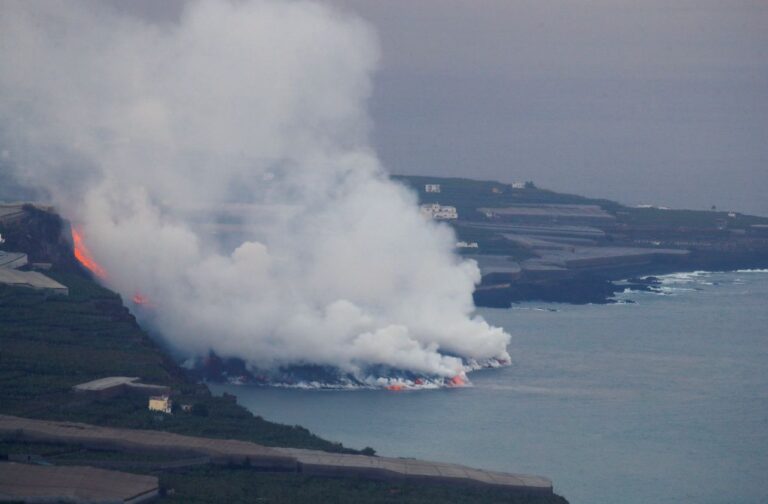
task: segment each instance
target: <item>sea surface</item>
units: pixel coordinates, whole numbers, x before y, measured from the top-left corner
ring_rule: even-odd
[[[230,385],[213,387],[217,392],[230,391],[251,411],[273,421],[303,425],[322,436],[358,448],[373,446],[379,454],[448,461],[490,469],[539,474],[552,478],[556,491],[575,504],[768,503],[768,270],[724,273],[691,273],[664,276],[661,293],[634,292],[620,295],[623,304],[578,306],[542,303],[519,304],[508,310],[484,309],[479,313],[492,323],[504,326],[513,336],[510,351],[513,361],[510,367],[471,373],[471,388],[401,392],[371,390],[345,391],[294,390]]]

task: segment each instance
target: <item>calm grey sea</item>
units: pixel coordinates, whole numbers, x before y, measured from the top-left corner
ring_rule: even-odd
[[[312,391],[217,385],[214,390],[235,392],[241,403],[265,418],[289,424],[300,424],[325,437],[358,448],[370,445],[381,454],[443,460],[492,469],[541,474],[553,479],[556,490],[575,504],[626,503],[768,503],[768,271],[681,274],[664,277],[664,294],[632,293],[621,296],[635,304],[573,306],[556,304],[528,303],[506,310],[480,310],[483,317],[513,333],[511,367],[471,373],[472,388],[408,392],[365,391]]]

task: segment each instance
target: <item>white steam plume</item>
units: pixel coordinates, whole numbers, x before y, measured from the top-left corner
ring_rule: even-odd
[[[210,349],[225,357],[238,357],[259,368],[300,363],[329,365],[357,375],[378,365],[438,376],[454,376],[468,360],[507,359],[508,334],[473,315],[472,291],[480,276],[476,263],[459,260],[451,251],[455,238],[450,228],[422,220],[413,194],[387,178],[368,143],[368,119],[365,108],[378,55],[376,41],[368,26],[356,18],[313,2],[242,1],[202,1],[189,3],[178,23],[158,25],[120,14],[97,2],[3,1],[0,5],[0,141],[22,182],[45,189],[66,216],[81,226],[89,248],[108,273],[107,284],[129,299],[139,291],[157,306],[152,323],[175,350],[186,356],[205,355]],[[233,218],[241,240],[227,248],[212,230],[224,230]]]

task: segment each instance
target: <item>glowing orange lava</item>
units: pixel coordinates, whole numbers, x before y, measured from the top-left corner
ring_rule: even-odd
[[[99,264],[95,260],[85,244],[83,240],[81,231],[73,226],[72,231],[72,236],[74,247],[74,254],[79,263],[91,272],[97,277],[103,280],[107,278],[106,270]]]
[[[448,383],[452,386],[464,386],[465,384],[465,379],[460,375],[455,375]]]
[[[393,384],[395,385],[390,385],[386,387],[387,390],[394,391],[400,391],[404,390],[404,386],[399,384]]]

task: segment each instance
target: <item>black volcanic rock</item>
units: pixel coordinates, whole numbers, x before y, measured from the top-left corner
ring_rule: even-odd
[[[79,272],[83,274],[84,270],[75,258],[72,247],[70,225],[57,214],[51,211],[44,210],[30,204],[23,205],[24,215],[20,219],[16,219],[11,222],[0,222],[0,231],[5,241],[3,245],[4,250],[27,253],[30,262],[52,263],[59,271]]]

